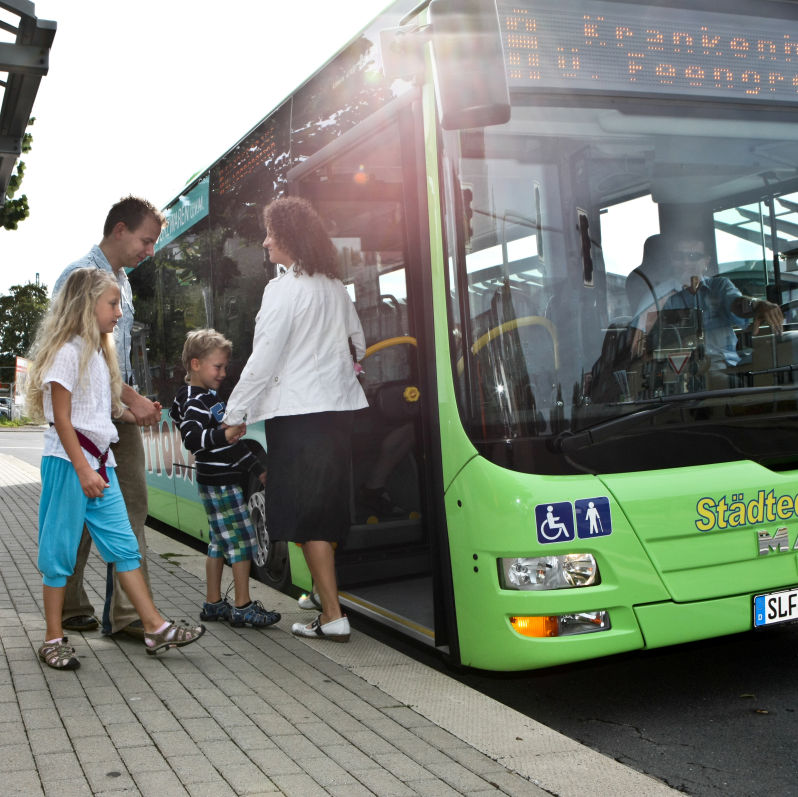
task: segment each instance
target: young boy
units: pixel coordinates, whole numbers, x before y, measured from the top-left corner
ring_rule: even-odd
[[[250,565],[255,543],[255,536],[240,484],[245,473],[252,471],[265,484],[265,471],[257,458],[240,440],[246,432],[246,425],[225,426],[221,424],[226,405],[215,395],[226,375],[226,368],[232,349],[232,343],[214,329],[199,329],[188,333],[182,356],[187,385],[180,388],[169,413],[179,428],[185,447],[195,454],[199,491],[209,519],[209,543],[206,564],[207,592],[200,618],[207,621],[225,620],[234,626],[266,627],[279,621],[281,614],[266,610],[259,601],[252,601],[249,592]],[[225,556],[232,566],[235,596],[233,607],[220,594]]]

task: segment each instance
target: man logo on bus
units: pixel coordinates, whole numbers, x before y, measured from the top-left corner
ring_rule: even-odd
[[[568,501],[549,504],[540,504],[535,507],[536,526],[538,542],[545,544],[547,543],[572,541],[576,536],[574,525],[572,504]]]

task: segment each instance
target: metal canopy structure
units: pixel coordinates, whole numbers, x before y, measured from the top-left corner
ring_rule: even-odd
[[[0,205],[4,204],[9,181],[16,162],[21,152],[23,138],[31,113],[41,78],[46,75],[49,67],[49,52],[56,32],[56,22],[37,19],[33,2],[26,0],[0,0],[0,94],[2,101],[0,108]]]

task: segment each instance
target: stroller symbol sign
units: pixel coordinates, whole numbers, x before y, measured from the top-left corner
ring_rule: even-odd
[[[569,502],[554,502],[549,504],[540,504],[535,506],[535,513],[537,536],[538,542],[542,544],[571,541],[576,537],[574,526],[573,505]]]

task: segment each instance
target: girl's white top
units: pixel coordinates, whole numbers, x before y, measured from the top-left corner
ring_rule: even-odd
[[[52,424],[54,420],[50,382],[57,382],[71,393],[71,421],[74,428],[88,437],[102,453],[111,443],[118,441],[118,433],[112,420],[110,376],[107,364],[101,351],[94,352],[89,360],[88,373],[82,375],[77,372],[81,353],[85,343],[81,337],[76,336],[58,351],[51,366],[43,378],[43,407],[46,420]],[[43,456],[54,456],[69,459],[54,426],[50,426],[44,436]],[[87,460],[93,469],[99,468],[99,461],[82,449]],[[114,452],[110,452],[105,466],[115,466]]]
[[[342,281],[319,274],[296,273],[293,266],[266,285],[260,310],[256,318],[252,353],[227,403],[225,422],[231,425],[241,423],[245,416],[248,423],[273,417],[332,411],[356,410],[369,405],[357,379],[349,343],[350,338],[358,361],[365,352],[365,337],[353,303]]]

